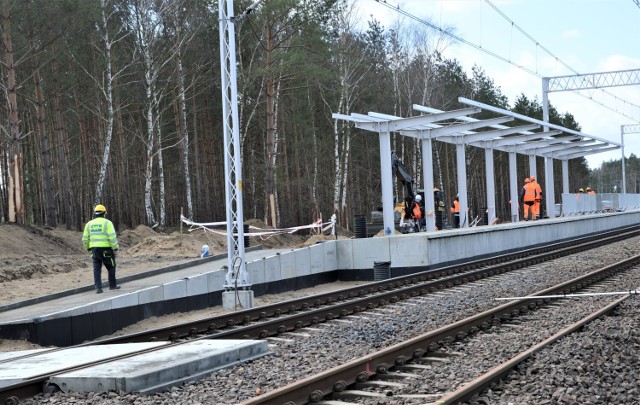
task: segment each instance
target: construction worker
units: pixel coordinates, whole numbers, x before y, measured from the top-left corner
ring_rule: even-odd
[[[534,208],[536,192],[536,188],[532,183],[529,178],[525,178],[524,185],[521,190],[520,199],[523,203],[524,209],[524,217],[525,221],[529,221],[533,217],[535,220]]]
[[[412,212],[414,220],[415,232],[419,232],[423,226],[424,222],[424,210],[422,206],[422,196],[419,194],[417,194],[413,202],[412,207]]]
[[[445,204],[442,195],[441,191],[435,186],[433,190],[434,194],[435,220],[436,230],[443,229],[443,220],[445,208]]]
[[[590,195],[594,195],[596,194],[595,190],[593,190],[589,187],[587,187],[586,190],[587,194]]]
[[[101,271],[103,263],[108,272],[109,290],[116,290],[121,288],[116,281],[116,253],[119,247],[114,226],[112,222],[105,218],[107,211],[104,205],[99,204],[94,207],[94,218],[85,225],[82,241],[84,248],[91,252],[91,256],[93,260],[93,265],[94,285],[97,293],[99,294],[103,292],[102,288]]]
[[[450,210],[453,215],[454,219],[454,228],[459,228],[460,226],[460,211],[459,196],[457,195],[453,202],[451,207]]]
[[[531,176],[530,178],[530,182],[535,188],[535,202],[533,206],[533,220],[536,220],[540,218],[541,203],[542,197],[542,190],[540,186],[536,181],[535,176]]]

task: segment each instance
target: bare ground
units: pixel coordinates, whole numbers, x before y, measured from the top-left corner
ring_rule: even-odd
[[[81,244],[82,233],[61,228],[54,229],[2,224],[0,228],[0,306],[62,291],[93,284],[91,259]],[[189,261],[199,258],[202,245],[207,244],[211,254],[227,253],[226,236],[200,230],[164,233],[159,233],[146,226],[140,225],[135,229],[122,231],[118,235],[120,247],[117,259],[117,276],[121,277]],[[264,238],[250,238],[251,245],[261,245],[265,248],[301,247],[314,244],[319,240],[332,239],[327,235],[304,236],[296,234],[282,234]],[[277,296],[256,297],[256,305],[262,305],[281,300],[347,287],[346,282],[333,284]],[[119,333],[128,333],[174,322],[171,316],[147,320],[129,327]],[[37,347],[27,342],[0,340],[0,351],[22,350]],[[197,311],[181,317],[181,322],[223,312],[221,308],[211,308],[203,311]],[[263,223],[257,220],[249,220],[251,225],[266,229]]]

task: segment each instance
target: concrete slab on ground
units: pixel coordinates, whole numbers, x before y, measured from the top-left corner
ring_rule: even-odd
[[[199,340],[171,346],[156,351],[55,376],[51,378],[51,383],[56,384],[63,392],[99,392],[116,391],[120,392],[149,394],[204,377],[219,369],[268,354],[268,346],[266,341],[235,340]],[[102,351],[102,346],[97,346],[92,349]]]
[[[60,370],[93,362],[103,360],[149,348],[159,347],[170,344],[167,342],[151,342],[147,343],[135,343],[111,345],[79,347],[62,350],[40,350],[12,352],[24,357],[0,364],[0,388],[21,382],[37,376],[52,374]],[[6,354],[9,358],[12,355]],[[35,354],[30,356],[26,354]]]

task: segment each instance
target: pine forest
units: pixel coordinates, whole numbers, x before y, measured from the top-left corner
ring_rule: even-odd
[[[225,221],[225,198],[218,4],[217,0],[1,0],[2,23],[1,84],[6,101],[1,108],[0,165],[0,222],[80,229],[91,216],[94,204],[104,204],[118,230],[143,224],[162,230],[179,226],[181,213],[196,222]],[[467,73],[457,59],[442,56],[467,51],[447,35],[420,24],[401,20],[388,27],[357,13],[350,0],[266,0],[249,16],[236,24],[237,78],[243,180],[244,218],[257,218],[274,227],[302,226],[320,218],[326,221],[335,213],[341,227],[352,228],[355,215],[366,215],[381,205],[379,142],[377,134],[355,129],[352,124],[332,119],[332,114],[366,113],[372,111],[404,117],[415,115],[413,103],[449,111],[465,107],[457,102],[460,96],[542,119],[542,107],[536,95],[523,94],[510,102],[480,66]],[[456,193],[455,145],[434,141],[434,180],[448,204]],[[484,150],[467,146],[468,199],[471,212],[479,215],[485,208]],[[393,134],[392,147],[421,187],[422,165],[418,140]],[[507,153],[495,152],[497,217],[508,218],[509,169]],[[572,187],[589,181],[606,186],[612,181],[606,167],[591,172],[583,158],[570,161]],[[551,109],[551,122],[580,130],[572,115]],[[528,157],[518,154],[518,178],[528,175]],[[235,0],[236,14],[247,8],[253,1]],[[398,184],[395,197],[401,201],[404,189]],[[634,156],[627,162],[636,168],[640,164]],[[538,158],[538,173],[543,173],[543,158]],[[561,177],[557,175],[555,189],[559,194]],[[487,112],[474,118],[492,117]],[[639,181],[631,175],[630,185]]]

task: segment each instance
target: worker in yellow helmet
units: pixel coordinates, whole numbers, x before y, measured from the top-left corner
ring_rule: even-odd
[[[85,225],[82,241],[84,248],[91,252],[91,256],[93,260],[93,272],[95,289],[98,294],[103,292],[101,275],[102,265],[106,267],[108,273],[109,287],[110,290],[116,290],[121,288],[116,281],[116,261],[115,254],[119,247],[114,226],[112,222],[105,218],[107,212],[106,208],[101,204],[97,204],[94,209],[94,218]]]

